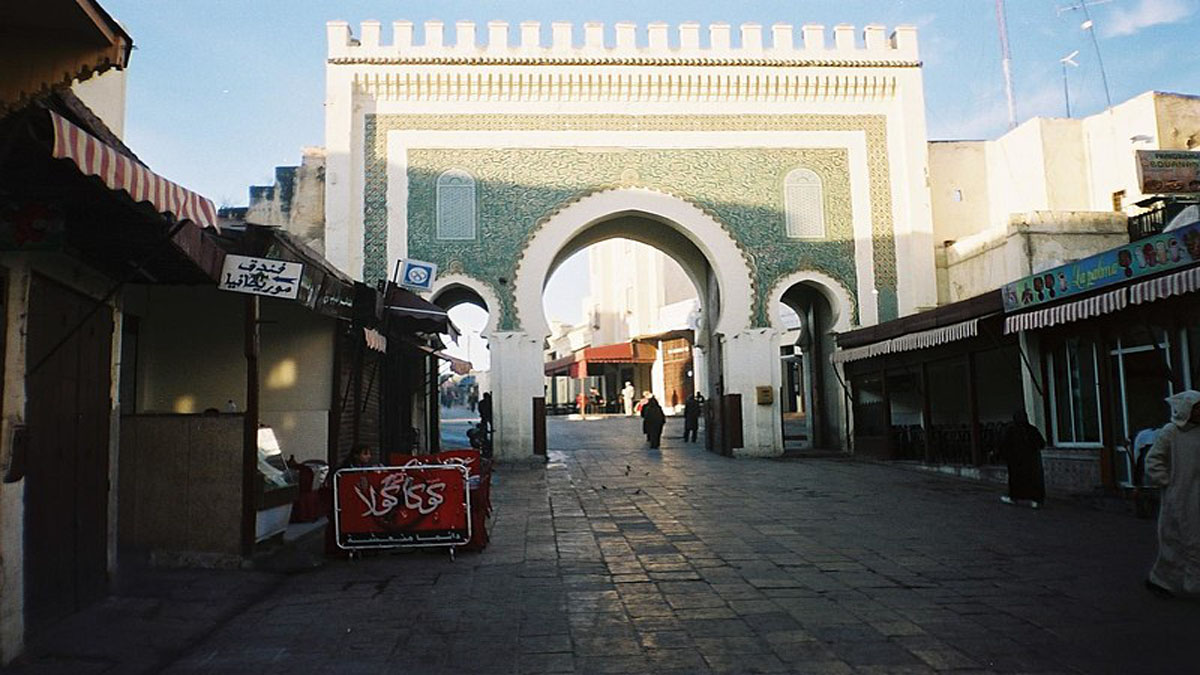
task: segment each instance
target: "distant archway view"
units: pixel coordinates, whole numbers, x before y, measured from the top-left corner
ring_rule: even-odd
[[[481,450],[490,437],[491,427],[486,415],[490,407],[490,378],[491,356],[488,341],[490,318],[488,302],[476,290],[452,280],[443,284],[434,295],[434,302],[447,310],[454,332],[438,336],[443,346],[437,355],[439,365],[436,372],[436,392],[439,445],[442,449],[475,447]]]
[[[547,282],[543,299],[550,332],[546,345],[544,366],[546,411],[549,419],[592,422],[615,418],[637,417],[647,397],[653,395],[669,418],[682,415],[687,398],[707,387],[696,345],[702,343],[702,303],[695,283],[678,261],[655,246],[622,237],[601,240],[578,250],[564,248],[563,259]],[[650,224],[638,217],[623,217],[595,227],[593,238],[624,227],[635,230]],[[586,432],[604,434],[604,425],[591,425]],[[551,448],[559,425],[549,425]]]

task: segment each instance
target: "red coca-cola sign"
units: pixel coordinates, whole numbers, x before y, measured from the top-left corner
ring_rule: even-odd
[[[403,466],[344,469],[337,472],[334,481],[335,524],[338,546],[345,549],[405,547],[458,546],[471,539],[471,526],[467,467],[458,464],[442,465],[411,464]]]

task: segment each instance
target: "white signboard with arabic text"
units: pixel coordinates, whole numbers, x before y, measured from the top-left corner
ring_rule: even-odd
[[[302,263],[235,255],[226,255],[220,280],[218,286],[221,290],[291,299],[297,299],[303,268]]]

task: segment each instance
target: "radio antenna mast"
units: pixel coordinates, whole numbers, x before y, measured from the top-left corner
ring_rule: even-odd
[[[1002,53],[1002,63],[1010,129],[1015,128],[1017,124],[1014,90],[1012,72],[1012,60],[1009,42],[1004,0],[996,0],[995,7]]]
[[[1105,93],[1107,108],[1112,108],[1110,91],[1098,41],[1095,32],[1094,21],[1090,18],[1089,6],[1107,4],[1113,0],[1081,0],[1076,4],[1058,8],[1060,16],[1063,12],[1081,10],[1085,19],[1080,28],[1088,32],[1095,51]]]

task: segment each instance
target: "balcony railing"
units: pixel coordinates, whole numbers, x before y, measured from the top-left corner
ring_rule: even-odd
[[[1168,223],[1189,204],[1183,203],[1168,203],[1151,210],[1128,218],[1128,227],[1129,241],[1134,242],[1154,235],[1163,231]]]

